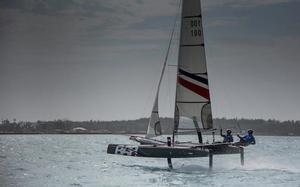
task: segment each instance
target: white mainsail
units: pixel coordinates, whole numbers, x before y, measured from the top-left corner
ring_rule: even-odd
[[[177,76],[176,95],[174,129],[174,135],[178,134],[195,132],[199,134],[201,128],[206,129],[212,129],[212,115],[210,101],[205,52],[202,22],[201,7],[200,0],[182,0],[181,24],[180,39]],[[162,70],[150,119],[147,131],[146,138],[151,138],[162,134],[159,117],[158,104],[158,99],[160,87],[166,66],[172,39],[175,30],[173,29],[164,64]],[[193,126],[186,126],[179,123],[181,118],[188,118],[193,120]]]
[[[207,129],[212,129],[212,114],[211,110],[209,89],[208,82],[206,62],[204,43],[203,30],[202,24],[201,5],[200,0],[183,0],[182,5],[181,28],[178,64],[176,92],[175,117],[174,135],[192,131],[200,133],[200,128]],[[188,118],[193,120],[194,125],[189,127],[184,127],[185,125],[179,123],[181,118]]]

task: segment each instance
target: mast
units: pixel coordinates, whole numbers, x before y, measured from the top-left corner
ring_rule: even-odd
[[[156,94],[155,99],[151,113],[146,135],[145,137],[148,138],[152,138],[156,136],[158,136],[162,134],[162,131],[160,123],[159,114],[158,100],[160,88],[163,77],[167,63],[168,58],[172,42],[176,26],[176,23],[178,15],[177,14],[175,20],[174,24],[170,38],[168,46],[166,55],[164,61],[163,67],[161,73],[158,85]]]
[[[203,31],[201,5],[200,0],[183,0],[182,2],[181,25],[179,50],[178,57],[178,67],[177,74],[176,93],[175,106],[174,119],[173,142],[176,135],[181,134],[194,133],[198,135],[199,143],[202,143],[201,129],[212,129],[212,114],[211,110],[209,89],[206,62]],[[180,124],[180,119],[184,119],[187,118],[193,121],[193,125],[184,124]]]

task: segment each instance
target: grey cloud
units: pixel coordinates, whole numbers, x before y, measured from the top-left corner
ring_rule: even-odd
[[[260,6],[264,6],[280,4],[285,3],[297,2],[297,0],[225,0],[227,1],[221,0],[212,0],[214,1],[209,0],[205,0],[203,4],[205,5],[204,8],[212,8],[225,6],[230,7],[237,8],[241,8],[252,7],[252,8]]]
[[[77,120],[97,119],[104,120],[137,118],[147,116],[150,111],[169,36],[172,19],[175,15],[179,1],[169,0],[160,1],[146,0],[110,0],[88,1],[75,0],[71,1],[10,1],[2,0],[1,4],[0,19],[0,87],[0,117],[8,117],[26,120],[66,118]],[[299,67],[299,16],[297,4],[287,3],[283,1],[267,1],[207,0],[203,2],[204,14],[203,13],[208,69],[211,89],[214,117],[257,117],[268,118],[276,115],[281,119],[300,119],[297,108],[300,104],[297,94],[300,92],[298,71]],[[173,102],[176,75],[176,68],[170,67],[164,80],[160,101],[162,110],[162,116],[172,116],[174,106]],[[174,44],[168,64],[177,64],[177,49]],[[278,110],[277,103],[282,106]],[[234,6],[235,2],[241,6]],[[178,45],[178,38],[174,42]]]

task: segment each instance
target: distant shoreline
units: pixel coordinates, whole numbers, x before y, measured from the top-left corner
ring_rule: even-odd
[[[0,125],[0,135],[11,134],[11,135],[16,134],[66,134],[102,134],[106,135],[111,134],[123,135],[134,134],[145,134],[149,122],[149,118],[142,118],[137,120],[117,121],[76,121],[62,120],[48,121],[26,122],[15,122],[3,121]],[[249,129],[253,129],[256,135],[269,136],[300,136],[300,121],[281,121],[273,120],[251,119],[232,119],[218,118],[214,120],[214,128],[231,129],[234,134],[240,133],[243,134]],[[172,134],[173,130],[173,118],[161,118],[162,134]],[[209,134],[212,132],[203,132],[203,134]],[[218,129],[215,135],[219,134]]]

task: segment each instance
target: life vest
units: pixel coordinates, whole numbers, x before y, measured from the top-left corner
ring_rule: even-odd
[[[231,135],[225,135],[223,136],[224,138],[223,142],[233,142],[233,136]]]

